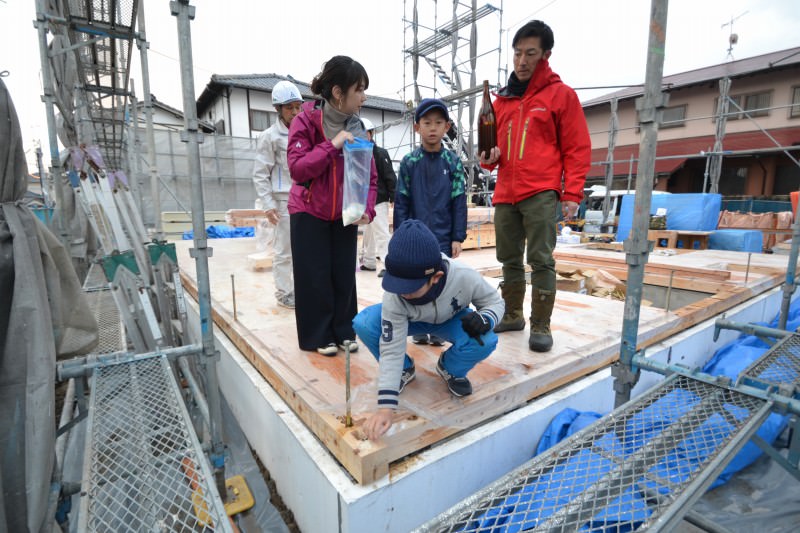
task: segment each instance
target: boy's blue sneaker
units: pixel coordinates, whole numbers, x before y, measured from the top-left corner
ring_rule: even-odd
[[[436,369],[438,373],[446,383],[451,394],[457,397],[464,397],[472,394],[472,387],[468,378],[464,377],[454,377],[443,367],[443,360],[445,352],[444,351],[438,360]]]
[[[407,384],[415,379],[415,366],[412,361],[412,365],[408,368],[404,368],[402,372],[401,377],[400,384],[398,392],[402,393]]]

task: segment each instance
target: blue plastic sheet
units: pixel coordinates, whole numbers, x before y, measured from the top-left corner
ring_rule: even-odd
[[[762,251],[763,244],[762,239],[762,233],[757,230],[729,229],[722,229],[712,232],[709,236],[708,249],[726,250],[759,253]]]
[[[582,450],[549,472],[539,477],[537,483],[528,485],[467,525],[462,531],[476,532],[513,533],[530,529],[548,518],[553,512],[617,466],[603,455],[625,456],[662,431],[664,427],[688,412],[699,399],[694,393],[680,389],[671,392],[644,409],[629,421],[624,434],[630,437],[624,444],[612,434],[604,435],[593,448]],[[712,435],[731,427],[725,417],[715,414],[693,432],[671,455],[660,462],[654,471],[678,484],[715,450],[705,445]],[[769,348],[759,337],[743,335],[718,350],[702,370],[713,375],[725,375],[735,380],[741,372]],[[596,516],[579,531],[599,530],[617,531],[646,519],[650,512],[640,496],[632,490],[613,502],[605,512]],[[540,454],[564,439],[590,425],[604,415],[592,412],[582,412],[568,408],[557,414],[545,430],[535,452]],[[756,460],[763,452],[749,441],[727,466],[709,489],[724,484],[736,473]],[[766,442],[773,443],[787,425],[788,417],[772,413],[757,432]],[[787,331],[800,328],[800,300],[792,303],[787,322]],[[643,479],[640,484],[663,494],[665,489]],[[731,406],[727,416],[738,418],[747,415]],[[616,522],[629,522],[623,527],[615,527]],[[777,328],[777,317],[768,326]],[[521,503],[527,511],[515,513],[515,509],[521,509]],[[581,481],[570,485],[569,479]],[[601,449],[604,455],[593,452]]]
[[[509,533],[527,530],[541,524],[555,512],[603,477],[620,466],[608,457],[628,457],[640,451],[643,446],[657,437],[670,425],[698,406],[704,400],[692,391],[676,389],[663,396],[631,417],[623,431],[607,433],[593,443],[592,447],[579,450],[515,494],[505,499],[502,505],[490,509],[479,519],[467,525],[464,531],[487,531]],[[720,432],[733,429],[729,419],[745,418],[749,413],[731,406],[726,415],[715,414],[694,430],[668,455],[663,458],[648,472],[676,484],[686,483],[697,470],[697,465],[706,462],[717,450],[709,445]],[[642,494],[644,488],[650,489],[647,493],[669,493],[669,489],[642,476],[638,482],[591,519],[580,531],[623,531],[647,519],[651,512]],[[588,426],[600,416],[596,413],[582,413],[572,410],[566,410],[555,417],[545,434],[566,436],[582,429],[565,423],[571,419],[578,426]],[[626,436],[625,441],[618,439],[617,434]]]
[[[226,225],[211,225],[206,228],[207,236],[209,238],[231,238],[254,237],[255,233],[254,227],[234,227]],[[189,240],[193,239],[193,230],[184,231],[182,238],[184,240]]]
[[[582,412],[569,408],[567,408],[558,413],[552,420],[544,432],[540,440],[536,450],[536,455],[539,455],[562,440],[576,433],[600,419],[604,415],[593,412]]]
[[[722,197],[718,194],[688,193],[690,194],[658,194],[652,196],[650,214],[655,215],[658,208],[667,208],[666,229],[671,230],[698,231],[712,231],[716,229],[719,216]],[[633,223],[634,205],[634,195],[624,195],[622,200],[616,240],[623,241],[628,238]]]

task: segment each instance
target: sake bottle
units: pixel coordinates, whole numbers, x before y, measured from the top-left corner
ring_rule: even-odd
[[[487,159],[493,147],[497,146],[497,129],[496,118],[490,97],[489,86],[488,80],[484,80],[483,85],[483,97],[479,115],[478,142],[478,157],[482,151]]]

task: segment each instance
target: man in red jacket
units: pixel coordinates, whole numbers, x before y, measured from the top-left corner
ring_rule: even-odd
[[[496,254],[503,267],[502,293],[506,306],[505,313],[495,332],[524,329],[525,324],[522,306],[526,288],[523,252],[527,252],[527,263],[531,265],[532,305],[530,325],[529,349],[544,353],[552,348],[550,325],[556,290],[555,262],[553,255],[556,239],[557,210],[560,206],[564,218],[574,217],[582,198],[586,174],[590,166],[591,143],[585,118],[576,93],[551,70],[548,62],[554,42],[552,29],[541,21],[533,20],[519,29],[512,40],[514,72],[509,77],[508,85],[498,91],[493,105],[496,114],[498,146],[489,153],[480,153],[482,167],[492,170],[499,165],[493,200],[495,208]]]

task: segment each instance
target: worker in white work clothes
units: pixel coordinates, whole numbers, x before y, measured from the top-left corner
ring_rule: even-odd
[[[289,126],[294,118],[301,112],[302,96],[297,87],[289,81],[279,81],[272,90],[272,103],[278,113],[277,121],[258,136],[256,156],[254,162],[253,179],[257,194],[256,208],[265,210],[267,222],[276,226],[272,269],[275,287],[275,297],[278,305],[291,309],[295,307],[294,283],[292,277],[292,258],[290,240],[290,219],[287,207],[292,182],[287,161],[287,151]]]
[[[370,224],[365,226],[360,255],[360,270],[365,271],[377,271],[377,260],[385,260],[390,236],[389,227],[389,207],[394,198],[397,179],[388,151],[375,143],[375,127],[369,119],[361,117],[369,141],[373,142],[373,159],[375,163],[378,175],[376,203],[375,207],[376,215]],[[378,277],[383,277],[385,270],[381,269],[378,273]]]
[[[396,229],[390,241],[385,262],[386,272],[382,282],[384,293],[382,303],[371,306],[360,312],[353,321],[354,330],[379,363],[377,411],[366,419],[364,430],[369,440],[379,439],[391,426],[395,411],[399,404],[399,395],[415,377],[415,364],[406,352],[408,335],[434,334],[452,344],[438,359],[436,370],[453,396],[462,397],[472,394],[472,386],[467,374],[475,365],[489,356],[497,346],[498,338],[493,329],[504,312],[504,302],[496,290],[474,269],[441,253],[439,241],[423,222],[408,218]]]

